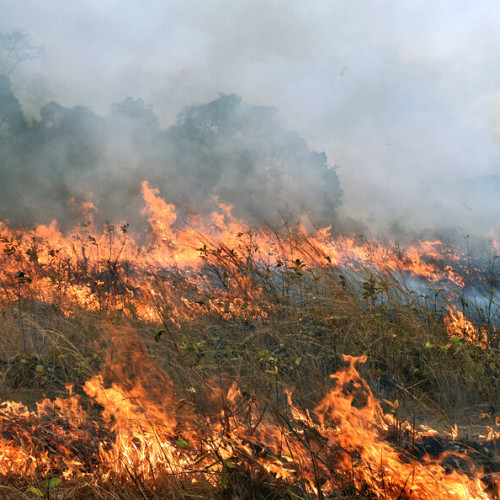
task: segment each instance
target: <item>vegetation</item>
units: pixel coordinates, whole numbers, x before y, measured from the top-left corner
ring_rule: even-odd
[[[270,499],[351,498],[498,498],[500,367],[498,248],[493,242],[484,253],[459,251],[439,241],[387,245],[332,233],[331,226],[342,195],[335,170],[328,167],[325,154],[310,151],[304,140],[281,125],[273,108],[247,105],[236,95],[221,95],[212,102],[186,107],[171,127],[163,130],[151,106],[131,97],[113,105],[107,117],[99,117],[83,105],[68,109],[53,101],[41,108],[39,118],[26,118],[9,78],[18,65],[41,51],[24,32],[0,33],[0,213],[13,222],[0,222],[0,496],[4,498],[101,498],[105,499],[222,498]],[[274,213],[293,220],[308,218],[306,225],[267,224]],[[106,220],[125,216],[132,224],[112,225]],[[178,209],[159,198],[160,190]],[[74,219],[84,213],[84,220],[74,228]],[[138,231],[147,218],[151,229]],[[94,204],[86,199],[91,187]],[[64,232],[52,221],[58,217]]]
[[[451,337],[445,321],[449,305],[445,281],[411,288],[408,273],[392,271],[373,260],[359,261],[352,253],[348,264],[324,253],[317,240],[289,227],[266,234],[264,247],[263,231],[241,231],[230,241],[201,235],[194,250],[199,264],[160,265],[153,251],[158,242],[158,235],[140,248],[149,258],[140,261],[132,251],[126,225],[119,231],[108,225],[101,236],[87,227],[65,241],[69,246],[18,233],[3,237],[2,322],[1,398],[21,400],[33,412],[31,419],[38,447],[51,455],[50,466],[2,476],[5,496],[136,498],[194,497],[255,498],[367,498],[394,494],[391,484],[376,487],[339,463],[331,466],[333,448],[318,447],[316,410],[336,385],[329,375],[345,370],[347,355],[368,357],[357,369],[387,411],[397,418],[386,428],[377,426],[380,441],[392,442],[403,462],[420,456],[413,431],[401,423],[405,419],[414,426],[424,423],[451,432],[452,426],[461,439],[478,438],[479,415],[488,413],[493,426],[500,394],[500,354],[498,332],[498,275],[475,268],[474,280],[492,285],[487,309],[462,301],[462,308],[474,321],[476,336],[466,328]],[[160,410],[163,420],[175,416],[177,429],[169,438],[178,451],[193,452],[194,443],[211,442],[210,425],[233,443],[245,425],[246,446],[234,443],[229,457],[212,451],[209,457],[218,464],[210,468],[202,451],[198,453],[197,483],[192,483],[189,474],[168,474],[165,468],[150,462],[151,474],[128,468],[125,477],[104,472],[89,447],[99,444],[81,436],[70,448],[86,458],[86,477],[65,476],[66,464],[57,456],[67,452],[50,432],[37,427],[35,415],[45,415],[36,404],[43,396],[67,398],[70,385],[86,412],[74,434],[97,424],[102,442],[112,441],[120,430],[105,420],[103,396],[92,393],[87,383],[100,373],[103,394],[117,386],[141,411],[147,419],[136,432],[147,432]],[[291,477],[282,478],[261,465],[267,462],[285,467],[284,458],[265,444],[263,425],[277,430],[291,442],[305,431],[307,460]],[[368,386],[352,375],[346,383],[336,382],[346,397],[353,393],[352,413],[370,398]],[[498,456],[491,452],[483,478],[487,484]],[[360,452],[349,450],[352,463],[363,462]],[[466,473],[458,457],[451,467]],[[308,477],[307,461],[318,470]],[[3,434],[14,432],[2,421]],[[348,448],[337,444],[335,455]],[[400,263],[404,262],[404,250],[399,249]],[[138,397],[137,386],[145,390]],[[116,427],[120,413],[114,415]]]
[[[177,207],[182,218],[194,214],[206,215],[215,210],[219,202],[233,204],[234,214],[250,223],[274,222],[276,216],[297,220],[306,213],[313,224],[323,226],[332,224],[342,195],[336,171],[328,165],[326,155],[309,150],[305,141],[297,134],[284,128],[273,108],[245,104],[237,95],[221,95],[211,102],[187,107],[170,127],[162,129],[152,108],[139,99],[128,98],[113,105],[107,117],[100,117],[87,107],[78,106],[68,109],[54,101],[41,107],[39,118],[26,117],[8,76],[0,74],[0,214],[14,224],[26,226],[35,223],[48,223],[54,218],[69,228],[79,219],[76,205],[87,200],[90,192],[101,222],[123,218],[135,225],[143,221],[140,215],[142,204],[140,181],[147,180],[159,188],[162,195]]]

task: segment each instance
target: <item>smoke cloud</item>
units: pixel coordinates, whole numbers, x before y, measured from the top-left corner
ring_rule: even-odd
[[[20,66],[10,78],[26,116],[36,116],[49,101],[55,101],[68,111],[80,105],[91,108],[92,119],[110,121],[110,104],[124,102],[129,95],[151,106],[163,132],[171,129],[185,106],[215,102],[219,93],[240,95],[248,105],[279,110],[279,131],[295,130],[306,142],[307,152],[324,150],[344,192],[340,208],[336,196],[330,207],[343,217],[357,219],[375,230],[396,222],[412,227],[459,226],[468,231],[500,233],[499,168],[500,103],[498,58],[500,9],[495,2],[436,1],[430,6],[417,1],[397,2],[368,0],[361,5],[345,0],[336,2],[258,1],[150,1],[145,7],[132,2],[99,2],[95,0],[73,3],[24,1],[18,4],[0,0],[2,31],[23,28],[44,50],[44,57]],[[130,159],[134,147],[124,148],[106,145],[105,173],[112,179],[119,167],[120,153]],[[312,173],[323,172],[324,160],[321,167],[304,165],[303,175],[292,175],[297,186]],[[321,175],[304,188],[313,192],[321,183]],[[224,193],[224,181],[218,180],[217,189]]]
[[[81,106],[66,108],[53,101],[40,108],[40,119],[28,123],[6,76],[0,78],[0,213],[16,224],[48,222],[54,218],[66,225],[75,225],[79,207],[92,200],[102,221],[111,220],[139,222],[142,207],[141,186],[144,179],[159,189],[163,197],[176,206],[181,220],[191,215],[205,215],[217,209],[220,202],[233,205],[233,214],[253,225],[274,224],[278,216],[294,223],[306,216],[309,222],[322,227],[333,224],[342,193],[336,172],[327,165],[326,155],[310,151],[302,138],[281,126],[273,108],[247,105],[236,95],[221,95],[209,103],[187,107],[167,130],[162,129],[152,108],[139,99],[128,98],[113,105],[106,117],[99,117],[88,108]]]

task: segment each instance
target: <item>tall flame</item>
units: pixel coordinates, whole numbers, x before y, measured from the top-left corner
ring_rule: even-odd
[[[86,491],[103,492],[109,484],[133,484],[146,498],[150,491],[159,496],[179,494],[186,489],[225,488],[232,474],[265,474],[284,485],[289,496],[316,495],[321,498],[340,494],[384,498],[491,498],[490,486],[482,481],[482,471],[465,456],[460,456],[468,470],[444,468],[445,456],[418,458],[390,443],[390,431],[397,423],[393,415],[386,414],[355,367],[367,358],[344,356],[347,366],[333,374],[331,388],[314,408],[302,408],[291,390],[276,386],[276,392],[288,403],[283,411],[241,390],[237,379],[228,384],[203,380],[206,394],[190,400],[179,396],[182,391],[152,360],[131,326],[107,326],[106,333],[110,349],[100,372],[87,379],[81,388],[64,398],[45,399],[33,408],[9,401],[0,404],[0,477],[27,484],[40,478],[58,477],[66,480],[69,489],[85,483]],[[393,273],[464,287],[464,277],[449,264],[461,258],[445,252],[441,241],[422,242],[399,253],[378,244],[363,243],[350,236],[332,238],[328,227],[311,234],[303,227],[283,227],[286,239],[276,231],[254,230],[232,216],[230,206],[221,203],[219,212],[191,219],[179,226],[175,207],[162,200],[157,190],[144,183],[145,214],[152,230],[144,234],[130,234],[126,223],[119,230],[110,224],[98,233],[91,220],[64,235],[54,222],[23,233],[0,221],[1,267],[0,302],[13,307],[27,301],[55,305],[69,317],[80,307],[93,311],[119,311],[130,319],[164,323],[157,339],[182,319],[216,314],[220,317],[266,318],[270,308],[260,275],[268,276],[267,287],[285,288],[283,277],[299,282],[305,271],[311,272],[290,298],[298,303],[311,295],[320,272],[362,270],[368,278],[357,290],[375,301],[377,293],[389,293],[371,278],[375,272]],[[449,334],[487,345],[488,336],[451,305],[445,320]],[[414,439],[424,434],[412,428]]]

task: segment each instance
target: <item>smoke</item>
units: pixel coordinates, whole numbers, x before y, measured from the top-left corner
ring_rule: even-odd
[[[100,117],[84,106],[66,108],[52,101],[40,109],[40,119],[29,123],[24,119],[19,103],[11,89],[8,78],[0,76],[0,196],[0,213],[14,223],[48,222],[54,218],[66,225],[73,225],[78,219],[78,208],[90,199],[98,209],[98,217],[102,220],[140,222],[142,205],[141,184],[144,179],[160,190],[162,196],[177,207],[180,220],[190,215],[205,215],[217,209],[220,202],[233,204],[233,214],[253,225],[276,222],[277,217],[297,221],[306,215],[313,224],[321,227],[335,223],[335,212],[342,195],[335,171],[327,166],[326,155],[309,151],[304,139],[282,127],[273,108],[247,105],[236,95],[222,95],[209,103],[187,107],[170,128],[162,129],[152,108],[139,99],[128,98],[113,105],[106,117]]]
[[[330,166],[335,165],[344,193],[339,215],[363,222],[375,231],[397,221],[405,227],[458,226],[468,231],[499,233],[498,179],[500,175],[498,65],[500,8],[492,0],[478,4],[440,0],[429,6],[416,1],[398,2],[368,0],[361,5],[345,0],[333,2],[261,1],[152,1],[141,7],[133,2],[86,2],[62,4],[53,0],[41,3],[30,0],[3,8],[3,29],[24,28],[45,50],[45,56],[20,68],[12,78],[16,90],[22,82],[37,81],[36,92],[25,91],[22,102],[26,114],[34,114],[51,99],[70,109],[80,104],[91,108],[95,116],[107,117],[110,105],[132,96],[152,105],[163,132],[169,129],[186,105],[214,102],[220,92],[241,95],[245,103],[278,109],[283,129],[297,131],[311,151],[325,151]],[[119,168],[104,162],[110,179]]]

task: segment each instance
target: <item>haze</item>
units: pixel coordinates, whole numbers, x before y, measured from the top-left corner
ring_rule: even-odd
[[[65,106],[87,105],[97,114],[106,115],[112,104],[131,96],[152,105],[163,126],[169,126],[184,106],[213,100],[220,92],[237,94],[250,104],[274,106],[287,128],[297,131],[313,150],[326,152],[330,166],[336,166],[344,194],[340,215],[362,221],[375,230],[393,222],[414,227],[454,226],[491,234],[500,234],[500,118],[500,33],[500,6],[495,2],[436,1],[431,3],[415,1],[266,1],[190,0],[134,2],[89,0],[74,2],[24,0],[20,2],[0,0],[0,29],[24,29],[44,50],[43,58],[24,64],[12,78],[23,90],[22,103],[26,114],[53,99]]]

